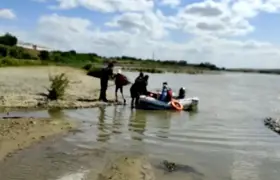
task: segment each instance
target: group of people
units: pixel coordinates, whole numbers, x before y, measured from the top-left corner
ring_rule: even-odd
[[[106,96],[106,92],[108,87],[108,82],[111,78],[115,80],[115,97],[117,102],[118,100],[117,92],[120,90],[121,93],[125,104],[126,102],[126,101],[123,94],[123,87],[127,81],[126,77],[121,74],[121,70],[119,70],[117,74],[114,75],[113,71],[114,65],[113,63],[109,63],[107,67],[103,68],[102,68],[101,72],[100,83],[101,88],[100,91],[99,101],[109,102],[108,101]]]
[[[139,76],[136,78],[130,89],[131,98],[132,98],[131,102],[131,106],[133,107],[137,105],[139,101],[140,95],[145,95],[153,97],[159,100],[164,102],[168,102],[172,100],[173,96],[172,88],[168,87],[168,86],[167,82],[163,82],[163,84],[162,89],[160,94],[156,93],[149,92],[147,89],[149,77],[148,75],[144,75],[143,72],[140,72]],[[101,72],[100,83],[101,86],[99,100],[101,101],[108,102],[107,98],[106,97],[106,93],[108,86],[108,82],[111,77],[115,80],[115,96],[117,102],[118,98],[117,94],[120,89],[120,91],[125,105],[126,101],[123,94],[123,87],[128,81],[125,76],[121,74],[121,70],[119,70],[117,74],[113,75],[113,69],[114,65],[113,63],[109,63],[107,67],[103,68]],[[180,99],[185,97],[185,88],[182,87],[179,91],[179,95],[176,99]]]
[[[131,103],[131,105],[133,108],[135,104],[136,106],[139,100],[140,95],[148,95],[149,93],[147,89],[149,76],[147,75],[144,76],[143,72],[140,72],[139,76],[135,79],[135,81],[132,85],[130,89],[131,99],[132,97]]]

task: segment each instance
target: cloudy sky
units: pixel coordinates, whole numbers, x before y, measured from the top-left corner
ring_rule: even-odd
[[[0,0],[0,33],[10,32],[18,36],[21,41],[34,43],[55,49],[66,50],[72,49],[83,52],[95,52],[101,55],[109,56],[124,55],[145,58],[151,58],[154,51],[156,59],[169,60],[186,60],[193,63],[210,62],[219,66],[230,67],[275,68],[280,68],[280,0]]]

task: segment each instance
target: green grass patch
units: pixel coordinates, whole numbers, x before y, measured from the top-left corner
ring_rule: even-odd
[[[18,59],[7,57],[3,58],[0,58],[0,67],[17,66],[32,66],[45,65],[49,65],[49,63],[47,62],[43,62],[39,60],[32,60]]]

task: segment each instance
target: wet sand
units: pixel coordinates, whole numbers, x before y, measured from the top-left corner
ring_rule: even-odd
[[[2,118],[0,121],[0,162],[3,158],[12,156],[13,153],[17,151],[27,147],[35,143],[43,140],[50,136],[57,134],[62,134],[67,132],[75,127],[75,124],[69,121],[63,120],[58,120],[46,118]]]
[[[150,180],[155,180],[154,170],[153,169],[147,158],[143,156],[133,156],[129,155],[131,156],[121,156],[116,158],[112,161],[107,163],[102,171],[99,175],[97,179],[98,180]]]
[[[0,68],[0,108],[77,108],[94,107],[106,104],[102,102],[97,101],[99,94],[100,87],[100,83],[99,79],[87,76],[85,71],[78,69],[69,67],[65,67],[51,66],[43,67],[37,66],[39,67],[10,67]],[[61,73],[65,73],[70,80],[70,84],[66,91],[66,94],[63,100],[53,101],[48,101],[45,95],[47,92],[47,88],[50,86],[49,75],[55,75]],[[109,100],[114,100],[114,95],[113,91],[107,90],[107,96]],[[109,82],[109,86],[114,84],[113,82]]]

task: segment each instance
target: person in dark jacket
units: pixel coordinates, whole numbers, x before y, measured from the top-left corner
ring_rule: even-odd
[[[106,92],[108,87],[108,83],[109,79],[113,77],[113,69],[114,65],[113,63],[109,63],[107,67],[103,68],[101,71],[100,86],[101,86],[99,99],[101,102],[101,100],[105,102],[109,102],[108,101],[106,97]]]
[[[179,91],[179,93],[177,99],[184,99],[185,97],[186,92],[185,87],[181,87]]]
[[[141,83],[142,83],[144,79],[144,75],[142,71],[138,74],[140,75],[135,79],[135,81],[132,85],[130,89],[131,99],[132,97],[131,103],[131,107],[135,107],[133,106],[136,105],[138,102],[140,94]]]
[[[148,94],[148,90],[147,89],[149,76],[147,75],[145,75],[143,79],[143,81],[141,81],[140,88],[140,95],[147,95]]]
[[[135,79],[135,83],[142,81],[144,77],[144,75],[142,71],[140,71],[139,76]]]

